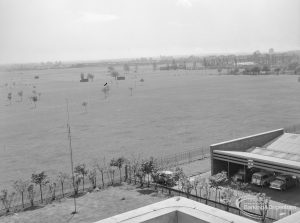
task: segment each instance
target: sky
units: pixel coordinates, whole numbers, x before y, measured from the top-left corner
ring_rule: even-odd
[[[223,54],[260,51],[265,53],[270,48],[280,51],[300,49],[300,0],[294,0],[0,0],[0,64],[51,61],[93,60],[142,57],[157,57],[161,55],[190,55]]]

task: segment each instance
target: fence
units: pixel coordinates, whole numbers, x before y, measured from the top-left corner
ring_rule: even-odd
[[[160,159],[158,159],[158,161],[161,166],[165,166],[170,167],[192,162],[210,157],[209,148],[198,148],[200,149],[196,149],[185,152],[180,153],[170,156],[163,157]]]
[[[159,165],[166,167],[170,167],[187,163],[202,159],[209,157],[209,154],[206,154],[204,149],[196,149],[189,151],[185,152],[173,155],[174,156],[168,156],[158,159]],[[58,182],[56,182],[55,194],[55,198],[59,200],[64,197],[67,197],[73,194],[74,190],[70,179],[64,183],[64,195],[62,192],[61,184]],[[10,210],[13,212],[17,212],[23,210],[21,200],[21,195],[17,192],[12,201]],[[44,204],[50,203],[52,199],[53,195],[48,186],[43,186],[43,192]],[[34,205],[41,205],[40,192],[35,186]],[[31,207],[28,197],[28,193],[26,190],[24,193],[24,210]],[[110,185],[110,177],[108,176],[108,172],[104,172],[104,186],[106,187]],[[102,177],[98,171],[96,177],[97,181],[97,185],[102,186]],[[92,186],[87,177],[86,176],[85,184],[86,188],[90,190]],[[120,177],[119,171],[116,171],[114,175],[115,182],[118,182]],[[1,202],[0,205],[0,216],[5,214],[5,209]],[[122,171],[123,175],[125,172],[125,168],[123,168]],[[81,193],[83,188],[80,188]]]
[[[220,201],[220,192],[219,194],[219,198],[217,195],[217,199],[211,198],[215,196],[215,190],[211,189],[209,191],[207,197],[201,196],[197,196],[194,194],[189,194],[180,190],[163,186],[161,185],[150,184],[150,187],[158,190],[165,194],[169,196],[183,196],[198,202],[204,203],[207,205],[218,208],[219,209],[227,211],[234,214],[243,216],[249,218],[248,215],[252,215],[257,219],[260,217],[259,209],[255,212],[246,211],[244,210],[243,212],[246,212],[247,216],[238,208],[236,206],[232,206],[232,204],[228,205],[221,202]],[[267,213],[266,219],[265,223],[270,223],[297,212],[297,210],[291,211],[289,211],[283,208],[284,209],[269,209]]]

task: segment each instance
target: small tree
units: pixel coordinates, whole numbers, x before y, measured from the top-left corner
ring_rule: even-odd
[[[115,78],[116,81],[118,76],[119,76],[119,72],[118,72],[114,70],[115,71],[113,71],[109,74],[114,78]]]
[[[133,173],[134,180],[134,184],[136,184],[138,175],[139,167],[140,165],[139,160],[134,157],[132,160],[131,164],[131,168]]]
[[[113,66],[109,66],[108,69],[109,74],[110,73],[114,71],[115,70]]]
[[[215,203],[217,200],[217,195],[218,191],[222,185],[223,185],[228,182],[227,173],[224,171],[222,171],[222,172],[212,176],[210,178],[209,177],[210,187],[215,189]]]
[[[15,192],[10,193],[6,190],[5,189],[1,191],[0,199],[6,211],[6,213],[9,213],[12,201],[15,195]]]
[[[33,184],[30,184],[27,189],[28,195],[27,193],[28,198],[30,201],[31,207],[35,206],[34,205],[34,199],[35,193]]]
[[[104,178],[104,174],[107,170],[106,162],[105,160],[105,156],[103,159],[103,163],[102,161],[101,164],[97,163],[96,166],[101,175],[102,185],[103,189],[105,185]]]
[[[111,185],[114,185],[114,179],[116,167],[115,165],[111,166],[111,164],[108,168],[107,175],[108,173],[108,178],[110,179]]]
[[[106,99],[108,97],[110,89],[108,85],[106,85],[102,90],[102,91],[104,94],[104,99]]]
[[[145,172],[144,173],[141,167],[142,166],[139,166],[139,168],[137,170],[136,175],[140,182],[140,187],[143,187],[144,184]]]
[[[56,182],[53,182],[49,183],[49,192],[51,195],[51,199],[53,202],[56,198]]]
[[[232,189],[230,188],[226,188],[222,191],[221,198],[222,202],[226,205],[226,211],[229,211],[229,206],[231,203],[234,197],[234,193]]]
[[[270,198],[265,195],[267,194],[263,193],[258,193],[256,196],[257,200],[257,204],[261,215],[261,221],[264,222],[265,222],[265,221],[269,207]]]
[[[39,185],[40,189],[41,202],[43,203],[43,196],[42,187],[49,183],[49,179],[48,181],[47,176],[43,170],[41,173],[36,174],[32,174],[32,175],[31,179],[34,184]]]
[[[196,176],[192,182],[191,181],[193,189],[195,190],[196,196],[198,196],[198,187],[200,183],[200,179],[197,177]]]
[[[153,65],[153,71],[156,71],[157,69],[157,64],[154,60]]]
[[[97,170],[94,169],[90,170],[88,174],[88,178],[90,182],[92,185],[93,189],[95,189],[97,185],[96,184],[96,171]]]
[[[151,156],[150,160],[142,162],[141,166],[141,170],[144,174],[146,176],[147,174],[148,184],[148,188],[150,185],[150,177],[155,168],[154,161],[154,160]]]
[[[81,175],[83,183],[83,192],[84,190],[84,184],[85,186],[84,178],[88,173],[88,171],[86,169],[86,165],[84,164],[80,164],[76,166],[74,172],[79,175]]]
[[[189,198],[189,194],[190,195],[193,188],[192,182],[190,180],[187,176],[183,176],[180,180],[179,183],[180,181],[181,186],[181,190],[186,193],[187,197],[188,198]]]
[[[90,73],[88,73],[87,76],[87,78],[93,82],[94,78],[94,75]]]
[[[12,97],[12,93],[10,91],[7,96],[7,97],[9,101],[11,106]]]
[[[130,96],[134,95],[133,94],[133,87],[129,87],[130,92]]]
[[[130,71],[130,68],[128,64],[124,64],[123,69],[125,73],[126,73]]]
[[[60,182],[61,185],[62,195],[64,198],[64,184],[67,178],[68,180],[69,176],[69,175],[65,173],[59,172],[58,178],[57,176],[59,182]]]
[[[35,95],[31,96],[30,98],[34,104],[34,105],[36,109],[36,104],[38,100],[38,97]]]
[[[75,174],[74,179],[74,194],[75,192],[74,196],[77,196],[79,191],[79,186],[81,182],[82,178],[82,176],[78,174]]]
[[[123,157],[121,157],[116,160],[116,164],[119,170],[120,178],[120,184],[122,181],[122,177],[121,172],[124,162],[125,164],[126,159]]]
[[[16,181],[15,180],[13,187],[14,185],[14,189],[21,195],[22,206],[24,209],[24,193],[27,189],[29,185],[29,182],[28,181],[24,181],[20,179]]]
[[[115,169],[118,168],[120,172],[120,182],[122,181],[121,176],[121,168],[125,160],[124,159],[124,158],[115,159],[113,158],[110,162],[110,166],[109,173],[110,171],[112,186],[114,182],[114,177]]]
[[[84,106],[85,112],[86,114],[87,112],[87,107],[88,103],[85,101],[83,102],[82,103],[83,108]]]
[[[23,99],[23,91],[22,90],[18,92],[18,95],[20,98],[21,103]]]

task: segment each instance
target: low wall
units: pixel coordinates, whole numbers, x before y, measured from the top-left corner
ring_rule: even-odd
[[[215,150],[236,151],[245,151],[250,148],[254,146],[257,147],[261,147],[263,146],[272,140],[278,137],[284,133],[284,129],[276,129],[278,130],[274,130],[257,134],[245,137],[219,143],[211,145],[210,147],[211,159],[211,172],[212,174],[216,174],[215,170],[220,168],[217,168],[217,163],[214,162],[213,151]]]

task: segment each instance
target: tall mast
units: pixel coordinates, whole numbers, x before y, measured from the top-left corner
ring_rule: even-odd
[[[72,212],[72,214],[76,214],[77,213],[76,206],[75,189],[75,180],[74,175],[73,158],[72,148],[71,137],[71,130],[69,120],[69,111],[68,100],[66,100],[67,110],[67,122],[68,136],[69,142],[70,158],[71,166],[72,180],[74,192],[73,199],[74,197],[74,212]]]

